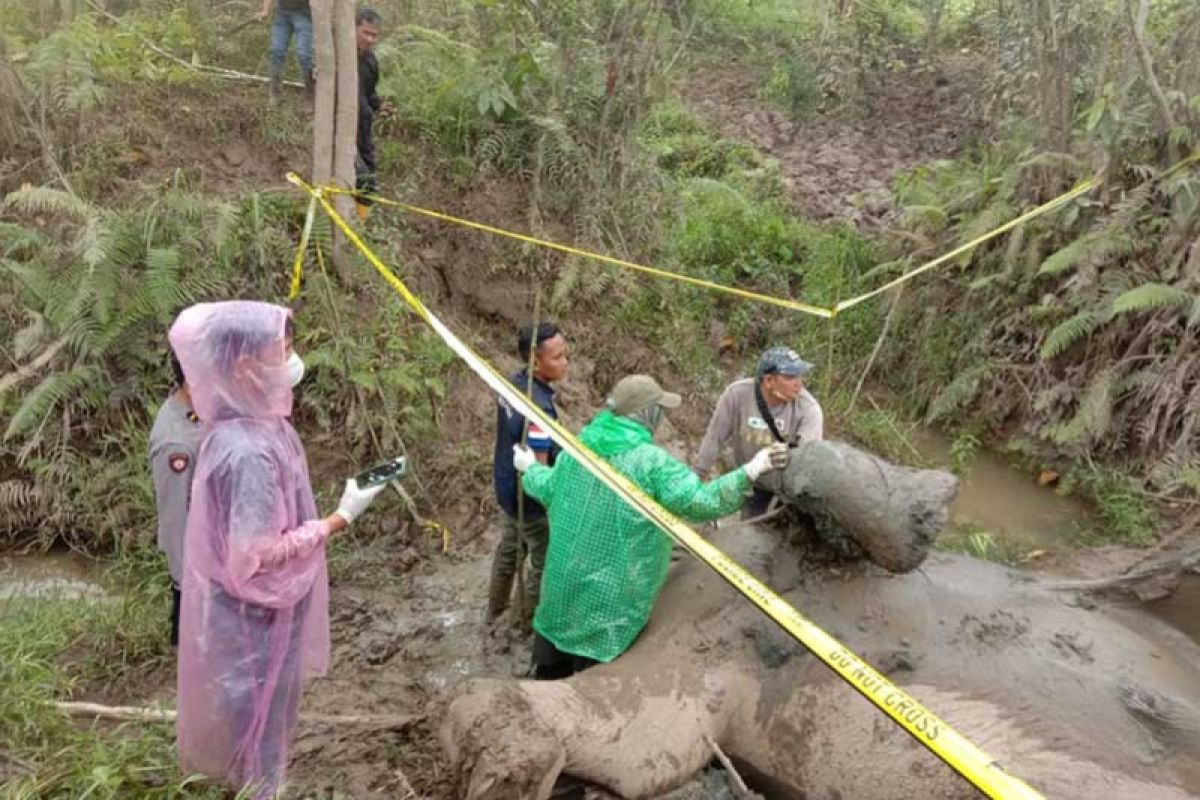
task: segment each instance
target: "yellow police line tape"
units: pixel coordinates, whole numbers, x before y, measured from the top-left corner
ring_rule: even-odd
[[[314,224],[317,205],[317,199],[315,195],[310,199],[300,241],[293,264],[292,276],[288,298],[290,302],[299,296],[301,289],[303,265],[303,261],[308,249],[308,244]],[[318,248],[318,258],[321,252]]]
[[[397,200],[359,193],[355,190],[329,185],[321,187],[322,193],[353,195],[377,204],[399,208],[406,211],[530,244],[692,285],[758,302],[779,306],[832,320],[838,313],[855,306],[977,247],[985,242],[1058,207],[1087,192],[1095,186],[1095,179],[1091,179],[1008,222],[981,235],[945,254],[907,272],[878,288],[828,307],[823,307],[729,286],[566,245],[409,204]]]
[[[1089,179],[1079,184],[1071,190],[972,240],[926,263],[903,274],[883,285],[856,297],[837,303],[832,310],[834,315],[883,293],[978,246],[986,241],[1029,221],[1087,192],[1095,186],[1095,179]]]
[[[395,207],[417,214],[553,250],[684,283],[754,301],[778,306],[824,318],[832,318],[834,310],[788,299],[781,298],[717,283],[562,244],[408,204],[399,201],[372,195],[365,195],[353,190],[330,185],[320,187],[322,192],[328,194],[347,194],[362,198],[376,204]]]
[[[536,420],[566,452],[573,456],[595,477],[717,573],[867,699],[871,701],[912,736],[989,797],[1010,800],[1032,800],[1043,797],[1025,783],[1009,774],[986,754],[803,615],[720,550],[676,518],[584,446],[577,438],[534,404],[441,322],[408,287],[368,248],[355,231],[333,207],[324,189],[312,187],[293,172],[287,178],[318,202],[331,220],[398,294],[489,387],[528,418]]]

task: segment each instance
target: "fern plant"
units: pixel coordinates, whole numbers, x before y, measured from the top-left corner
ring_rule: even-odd
[[[970,412],[1037,430],[1048,449],[1091,458],[1108,454],[1141,459],[1147,468],[1166,452],[1188,461],[1198,453],[1191,417],[1200,409],[1200,359],[1193,342],[1200,315],[1193,241],[1200,232],[1197,215],[1180,213],[1194,189],[1189,163],[1159,170],[1140,159],[1143,153],[1112,154],[1104,185],[1093,195],[1019,227],[1004,240],[975,249],[960,279],[923,284],[898,327],[896,346],[882,358],[884,369],[909,387],[944,386],[929,407],[930,420]],[[1030,183],[1068,186],[1082,176],[1083,164],[1054,154],[1033,156],[1002,147],[981,153],[977,159],[931,165],[899,180],[897,190],[901,206],[914,209],[903,221],[921,237],[951,230],[959,241],[998,221],[1038,201],[1027,198]],[[981,320],[954,348],[930,348],[940,332],[952,333],[962,318]],[[928,306],[954,309],[954,314],[928,315]],[[988,370],[998,360],[1012,366],[1007,370]]]
[[[1050,360],[1066,351],[1078,341],[1088,336],[1098,329],[1106,320],[1106,314],[1092,311],[1082,311],[1059,324],[1047,335],[1039,351],[1040,357],[1044,360]]]
[[[1158,283],[1146,283],[1123,293],[1112,302],[1112,312],[1117,315],[1134,313],[1171,307],[1191,307],[1196,300],[1196,296],[1177,287]]]
[[[165,386],[165,331],[173,315],[186,304],[227,294],[233,257],[241,255],[227,238],[236,230],[223,203],[208,204],[173,188],[158,194],[144,209],[122,212],[103,210],[71,194],[46,188],[28,188],[8,195],[0,206],[6,228],[16,232],[0,261],[0,284],[15,297],[21,323],[0,326],[21,366],[5,385],[0,401],[4,421],[0,460],[36,479],[34,484],[60,487],[63,491],[42,493],[40,510],[48,518],[65,522],[79,517],[69,509],[82,508],[90,494],[86,484],[81,497],[72,497],[65,489],[79,480],[73,442],[89,439],[95,430],[122,426],[123,413],[143,414],[157,400],[140,394],[141,386]],[[102,509],[106,503],[92,499]]]

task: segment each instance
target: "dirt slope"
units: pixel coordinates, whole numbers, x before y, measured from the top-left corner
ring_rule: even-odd
[[[697,72],[688,82],[686,93],[689,104],[727,137],[748,141],[778,160],[797,208],[807,216],[818,220],[845,219],[869,224],[878,221],[890,207],[888,188],[899,174],[935,159],[952,157],[962,151],[979,131],[968,109],[969,66],[949,64],[938,70],[889,75],[881,84],[878,95],[869,98],[868,109],[827,115],[813,113],[797,122],[755,97],[763,81],[761,70],[735,66]]]

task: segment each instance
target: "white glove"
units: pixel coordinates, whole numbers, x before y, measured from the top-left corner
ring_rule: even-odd
[[[744,467],[747,476],[753,481],[757,480],[760,476],[776,467],[775,459],[772,451],[777,445],[764,448],[757,452],[753,458]],[[786,451],[784,455],[786,458]]]
[[[517,444],[513,446],[513,460],[514,468],[520,473],[524,473],[537,459],[533,452],[530,448]]]
[[[342,496],[335,514],[343,518],[349,526],[370,506],[377,495],[385,488],[386,484],[364,489],[359,489],[354,479],[348,479]]]

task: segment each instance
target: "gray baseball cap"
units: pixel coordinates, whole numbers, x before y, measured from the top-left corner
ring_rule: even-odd
[[[756,373],[759,378],[772,374],[778,374],[803,377],[807,375],[814,369],[814,365],[805,361],[793,350],[786,347],[778,346],[766,350],[760,358]]]
[[[635,413],[656,404],[665,408],[672,409],[680,406],[682,400],[681,395],[665,391],[652,377],[645,375],[630,375],[620,380],[613,389],[607,401],[608,407],[615,413],[623,416]]]

